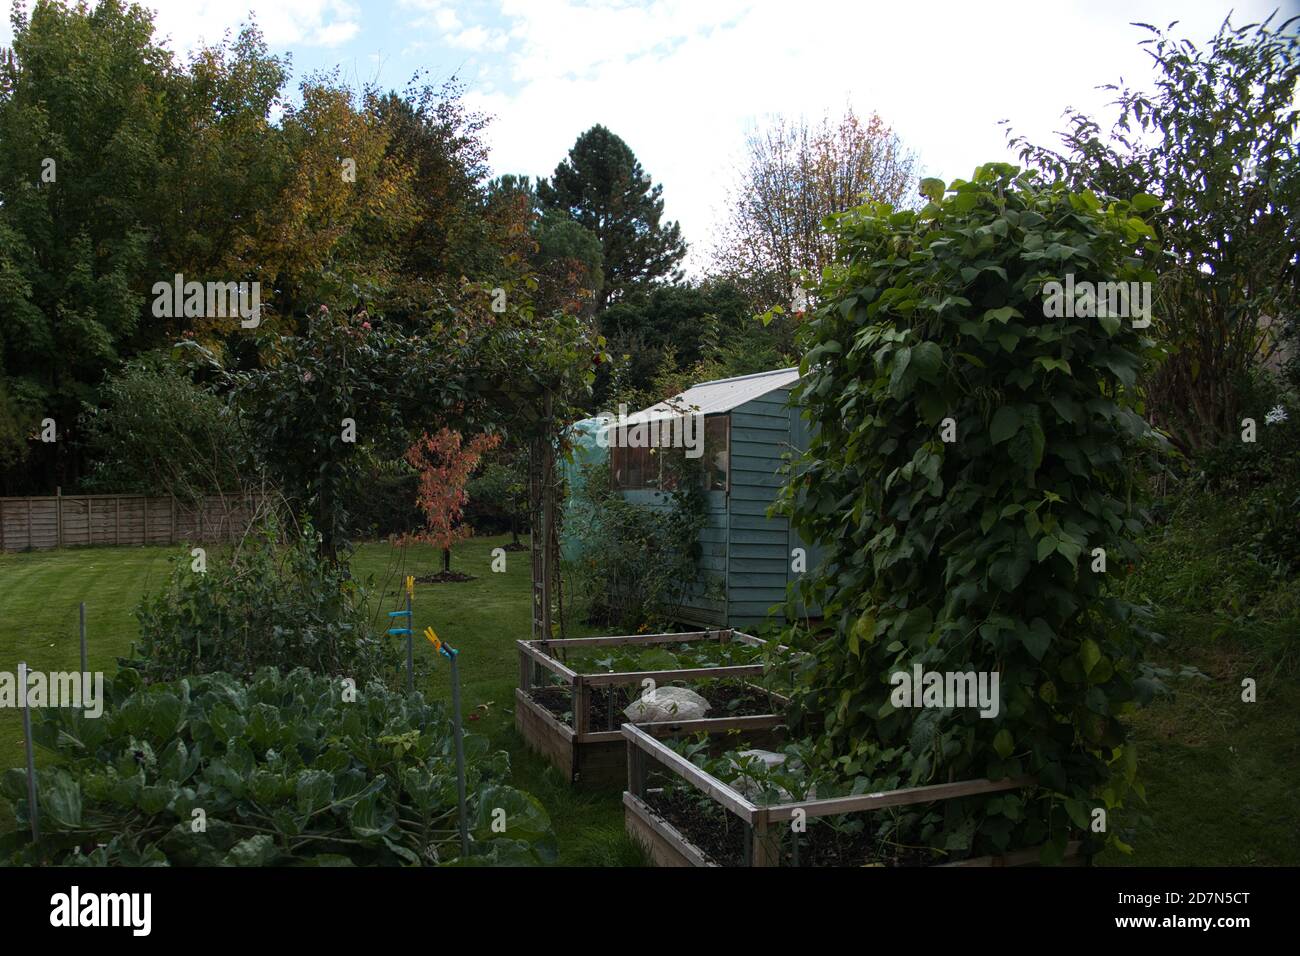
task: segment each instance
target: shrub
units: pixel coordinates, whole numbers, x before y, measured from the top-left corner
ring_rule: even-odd
[[[142,659],[129,662],[151,678],[165,680],[223,670],[243,677],[266,665],[285,671],[301,666],[317,673],[350,676],[360,683],[380,678],[391,651],[371,627],[365,590],[341,567],[319,555],[311,526],[284,534],[273,520],[252,534],[228,556],[214,556],[205,573],[197,573],[188,559],[183,559],[162,592],[142,600],[136,611],[142,638]]]
[[[127,364],[117,375],[105,381],[101,408],[89,408],[81,418],[94,467],[87,485],[110,492],[167,493],[188,501],[210,493],[240,489],[239,471],[240,437],[234,414],[216,394],[193,383],[182,368],[154,352]]]
[[[37,772],[42,841],[39,850],[30,845],[25,770],[7,770],[1,789],[14,808],[19,830],[0,839],[0,857],[11,863],[74,865],[431,865],[459,858],[457,787],[449,716],[442,704],[368,685],[350,702],[343,699],[344,683],[299,669],[283,676],[267,668],[246,684],[222,672],[146,687],[137,673],[123,669],[107,686],[103,717],[88,720],[77,710],[49,708],[37,712],[34,734],[41,746],[55,753],[58,762]],[[533,797],[505,785],[510,765],[506,753],[488,753],[486,737],[466,735],[465,746],[472,862],[534,862],[554,854],[548,814]],[[505,810],[505,831],[493,832],[493,809]]]
[[[951,811],[941,834],[948,850],[997,850],[1046,842],[1048,861],[1060,859],[1070,826],[1087,831],[1095,806],[1118,807],[1135,784],[1136,755],[1121,718],[1153,689],[1138,664],[1145,636],[1132,607],[1107,592],[1137,553],[1130,538],[1142,529],[1138,451],[1150,433],[1133,386],[1151,342],[1125,318],[1047,318],[1042,293],[1048,280],[1139,281],[1152,279],[1139,260],[1152,232],[1134,213],[1157,200],[1111,201],[993,163],[980,168],[971,182],[922,181],[930,203],[919,213],[866,204],[833,220],[843,261],[822,282],[815,313],[802,329],[805,374],[797,394],[816,430],[785,497],[797,530],[828,548],[829,572],[805,586],[804,601],[822,606],[833,636],[809,645],[813,657],[800,675],[795,715],[824,718],[824,754],[847,776],[889,777],[898,769],[903,786],[967,778],[1035,775],[1042,786],[1029,807],[996,799]],[[982,719],[977,708],[895,707],[891,674],[924,671],[998,673],[1002,690],[999,715]],[[1105,573],[1094,573],[1097,547],[1106,551]]]

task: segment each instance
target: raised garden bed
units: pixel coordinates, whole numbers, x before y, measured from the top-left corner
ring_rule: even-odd
[[[621,728],[627,750],[628,788],[624,793],[625,819],[629,835],[644,847],[657,866],[904,866],[927,865],[967,867],[1036,865],[1039,861],[1041,847],[936,864],[922,850],[881,844],[867,826],[852,830],[807,826],[798,834],[790,824],[799,817],[809,825],[817,818],[843,818],[848,815],[1034,787],[1034,779],[973,780],[858,795],[760,805],[631,723]],[[1079,841],[1068,843],[1064,862],[1069,865],[1083,864]],[[666,777],[679,787],[653,787],[652,777]],[[701,812],[701,797],[707,797],[719,810],[713,813]],[[747,746],[769,745],[746,738]],[[696,792],[688,796],[683,791],[687,786]]]
[[[642,722],[636,724],[655,737],[704,732],[743,731],[747,739],[766,740],[782,722],[786,698],[753,684],[766,670],[762,662],[717,666],[607,671],[600,668],[596,654],[716,642],[721,646],[733,641],[759,650],[766,644],[759,638],[729,629],[672,634],[636,635],[517,642],[520,656],[520,679],[516,694],[516,727],[530,747],[544,756],[572,782],[595,785],[616,784],[625,781],[627,747],[619,727],[628,720],[623,709],[642,693],[643,682],[650,679],[657,688],[686,683],[708,700],[712,708],[706,718]]]

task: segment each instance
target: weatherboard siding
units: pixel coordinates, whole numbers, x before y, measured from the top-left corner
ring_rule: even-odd
[[[786,517],[768,515],[783,482],[780,472],[790,441],[790,410],[787,406],[789,387],[776,389],[731,410],[731,485],[728,504],[730,533],[727,578],[728,618],[731,625],[756,625],[767,619],[770,607],[784,602],[789,574],[789,526]]]

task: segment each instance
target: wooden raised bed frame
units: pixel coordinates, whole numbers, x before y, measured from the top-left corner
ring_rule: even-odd
[[[1010,790],[1034,785],[1034,779],[1025,777],[995,781],[980,779],[842,797],[809,800],[764,806],[753,804],[744,795],[690,762],[636,725],[624,724],[621,730],[627,749],[628,787],[623,796],[626,829],[630,837],[643,846],[656,866],[714,867],[719,865],[652,809],[645,799],[650,762],[658,763],[708,795],[744,822],[746,866],[767,867],[780,865],[779,827],[801,810],[806,818],[839,815]],[[937,865],[949,867],[1026,866],[1038,863],[1040,847]],[[1079,841],[1068,843],[1064,860],[1067,865],[1083,865]]]
[[[546,651],[623,646],[734,640],[754,646],[764,646],[764,640],[729,628],[686,633],[517,641],[520,658],[519,686],[516,690],[515,722],[517,730],[531,748],[549,760],[570,782],[588,785],[616,785],[625,781],[627,745],[619,726],[601,728],[591,726],[591,689],[620,685],[639,685],[648,677],[658,686],[667,686],[671,681],[759,677],[766,668],[761,664],[651,671],[579,673]],[[747,739],[767,741],[776,727],[784,722],[782,714],[768,714],[643,723],[636,725],[655,737],[704,732],[744,731]],[[573,725],[566,724],[530,696],[531,689],[538,685],[539,668],[561,678],[560,690],[567,686],[572,694]],[[787,698],[771,693],[774,702],[784,706]]]

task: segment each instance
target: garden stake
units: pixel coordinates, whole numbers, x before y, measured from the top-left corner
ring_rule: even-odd
[[[407,673],[408,679],[407,684],[408,694],[413,693],[414,688],[413,667],[413,640],[412,627],[413,623],[412,610],[413,586],[414,582],[412,576],[408,576],[406,580],[406,607],[407,625],[406,632],[407,654]]]
[[[19,700],[22,714],[26,753],[28,803],[33,844],[39,843],[40,837],[34,758],[34,751],[30,710],[28,706],[27,673],[27,664],[21,661],[18,666],[19,688]]]
[[[79,616],[80,620],[79,628],[80,632],[80,651],[81,671],[84,676],[88,671],[88,660],[86,630],[86,607],[85,602],[80,602]]]
[[[453,717],[456,748],[460,833],[462,857],[469,858],[469,847],[467,825],[466,792],[463,746],[463,734],[461,722],[460,695],[457,661],[458,652],[452,649],[449,656],[451,672]]]
[[[413,659],[412,600],[414,581],[413,576],[409,576],[405,579],[406,595],[406,609],[388,613],[390,618],[401,617],[406,617],[405,627],[387,629],[387,634],[392,635],[405,635],[407,642],[407,688],[408,694],[413,692],[414,687],[413,672]]]
[[[466,859],[469,855],[469,845],[467,823],[466,788],[463,747],[463,735],[460,704],[460,691],[457,661],[458,651],[438,638],[431,626],[425,628],[424,634],[437,651],[449,659],[451,672],[453,721],[457,763],[458,803],[460,836],[462,857]]]

